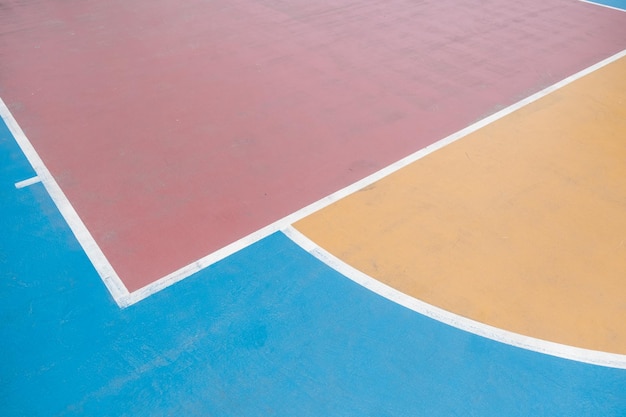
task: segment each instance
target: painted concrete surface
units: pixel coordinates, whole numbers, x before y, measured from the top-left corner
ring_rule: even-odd
[[[126,2],[4,1],[0,11],[0,93],[127,288],[132,292],[461,128],[626,47],[626,16],[613,10],[571,0],[475,1],[444,0],[420,2],[399,0],[352,3],[342,0],[324,2],[242,1],[159,1]]]
[[[626,321],[618,319],[626,316],[626,181],[626,57],[610,64],[433,153],[394,174],[297,223],[296,227],[319,245],[356,268],[393,287],[426,302],[477,321],[525,335],[578,347],[626,354]]]
[[[0,414],[8,417],[27,416],[275,416],[366,415],[389,416],[425,415],[528,416],[622,416],[626,408],[626,371],[563,360],[507,346],[451,328],[401,307],[349,281],[313,258],[280,233],[273,235],[210,268],[127,309],[118,309],[40,183],[18,190],[13,185],[26,166],[7,154],[15,152],[13,144],[0,136],[0,161],[3,167],[0,186],[3,220],[2,256],[0,260]]]

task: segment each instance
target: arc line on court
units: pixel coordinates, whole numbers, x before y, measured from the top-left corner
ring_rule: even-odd
[[[418,313],[461,330],[502,343],[524,349],[565,359],[601,366],[622,369],[626,369],[626,355],[605,352],[571,346],[535,338],[512,332],[466,318],[422,301],[395,289],[377,280],[344,262],[319,246],[292,226],[282,229],[282,233],[307,252],[328,266],[354,282],[379,295]]]
[[[446,137],[411,154],[384,168],[270,224],[159,279],[131,293],[126,287],[47,168],[5,104],[0,97],[0,116],[2,117],[56,205],[65,219],[119,307],[124,308],[136,303],[198,272],[240,250],[276,232],[284,229],[299,220],[355,192],[456,141],[573,82],[621,58],[626,56],[625,49],[554,84]]]

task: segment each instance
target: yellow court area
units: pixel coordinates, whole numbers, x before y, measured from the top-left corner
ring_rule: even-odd
[[[626,58],[622,58],[419,160],[376,183],[296,223],[295,227],[323,248],[359,270],[411,296],[470,319],[524,335],[583,348],[626,354],[626,169]]]

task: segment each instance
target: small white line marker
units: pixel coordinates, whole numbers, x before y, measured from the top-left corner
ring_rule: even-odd
[[[24,188],[31,185],[41,182],[40,176],[36,176],[31,178],[24,180],[15,183],[15,187],[18,189]]]
[[[626,369],[626,355],[610,353],[570,346],[526,336],[481,323],[450,312],[424,302],[399,291],[350,266],[322,248],[291,226],[284,228],[283,233],[295,243],[316,258],[352,281],[381,296],[423,315],[456,328],[509,345],[561,358],[602,366],[622,369]]]

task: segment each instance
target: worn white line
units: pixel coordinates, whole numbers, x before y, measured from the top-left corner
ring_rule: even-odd
[[[375,279],[342,261],[316,244],[290,225],[282,231],[295,243],[319,260],[346,277],[373,292],[396,303],[428,317],[459,329],[509,345],[549,355],[585,363],[615,368],[626,369],[626,355],[616,354],[570,346],[526,336],[481,323],[450,312],[424,302],[399,291]]]
[[[605,4],[587,0],[578,0],[581,1],[581,2],[589,4],[606,8],[622,12],[626,12],[626,9],[624,9],[617,7],[612,6]]]
[[[127,306],[129,293],[117,274],[101,250],[67,198],[22,130],[6,105],[0,97],[0,115],[9,129],[17,143],[31,165],[57,207],[82,247],[117,304],[121,307]]]
[[[625,56],[626,56],[626,49],[616,54],[536,93],[504,109],[422,149],[354,183],[311,204],[204,257],[130,294],[128,303],[133,304],[173,284],[250,245],[335,202],[367,186],[372,184],[418,160],[464,137],[565,86]]]
[[[20,189],[24,188],[37,183],[41,182],[40,176],[36,176],[31,178],[20,181],[15,183],[15,188]]]

